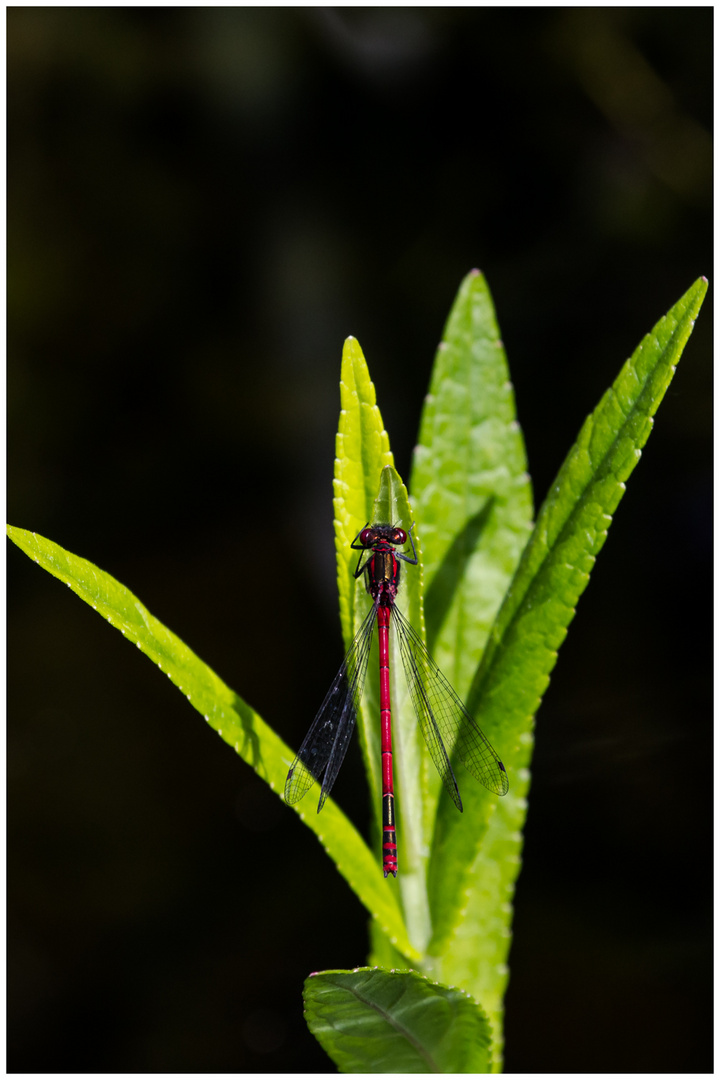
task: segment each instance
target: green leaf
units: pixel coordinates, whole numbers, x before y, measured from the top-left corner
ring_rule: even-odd
[[[391,972],[380,969],[361,968],[353,971],[328,971],[315,974],[306,980],[304,995],[306,1019],[309,1027],[341,1072],[380,1073],[477,1073],[489,1071],[490,1026],[484,1012],[471,997],[459,990],[434,983],[413,972]]]
[[[350,547],[358,533],[371,519],[383,467],[392,466],[392,454],[364,356],[357,340],[351,337],[344,342],[340,387],[341,406],[336,444],[333,489],[333,499],[337,575],[341,622],[345,648],[349,647],[367,609],[364,581],[354,577],[358,553]],[[375,847],[379,845],[379,821],[378,810],[381,786],[378,724],[370,722],[367,701],[377,700],[377,679],[371,667],[367,687],[365,704],[361,706],[358,727],[358,734],[370,787],[372,810],[375,822]]]
[[[405,486],[394,468],[388,439],[376,401],[376,395],[360,345],[351,337],[344,345],[341,378],[341,408],[336,447],[334,503],[337,561],[341,619],[347,649],[370,604],[363,578],[354,578],[358,554],[350,546],[360,529],[369,522],[385,521],[402,522],[408,530],[413,520]],[[429,939],[430,929],[425,880],[429,836],[421,832],[424,805],[418,777],[424,766],[420,732],[410,706],[404,679],[397,678],[398,665],[392,666],[392,697],[395,729],[399,734],[395,764],[398,804],[403,804],[403,828],[398,840],[403,867],[401,881],[386,881],[386,891],[399,890],[409,938],[414,946]],[[370,661],[364,696],[359,712],[358,734],[369,781],[374,844],[378,853],[377,874],[380,870],[381,799],[381,765],[378,664],[373,655]],[[418,625],[421,621],[420,566],[404,577],[401,592],[408,616]],[[378,924],[373,929],[389,940]]]
[[[393,464],[389,441],[376,400],[376,395],[361,348],[356,339],[350,337],[344,342],[340,385],[341,407],[337,437],[333,487],[334,493],[334,519],[338,586],[342,631],[347,649],[359,625],[355,604],[362,595],[362,585],[354,579],[353,571],[358,557],[350,546],[358,532],[370,520],[382,469]]]
[[[451,311],[435,361],[413,463],[411,487],[421,523],[428,587],[425,599],[429,643],[433,657],[462,698],[466,696],[493,623],[520,558],[532,525],[532,495],[522,434],[517,422],[512,384],[488,286],[478,270],[465,277]],[[461,826],[479,848],[497,799],[487,794],[467,806],[466,789],[475,785],[462,767],[456,773],[466,803]],[[458,906],[438,869],[442,862],[435,858],[430,865],[430,902],[434,926],[441,927],[453,918]],[[433,769],[426,798],[433,811],[441,790]],[[504,749],[496,731],[483,719],[482,728],[503,757]],[[450,842],[445,840],[444,862],[454,858]],[[458,814],[445,797],[442,802],[449,814]],[[498,984],[505,974],[495,973]]]
[[[431,937],[431,923],[426,884],[432,825],[424,792],[427,769],[427,754],[395,643],[395,631],[391,623],[391,647],[394,659],[390,671],[390,689],[393,723],[393,766],[398,826],[398,858],[401,869],[398,882],[402,907],[410,939],[417,948],[423,948]],[[394,468],[386,466],[382,473],[379,491],[373,507],[372,520],[378,523],[402,523],[408,532],[414,520],[405,486]],[[401,565],[398,604],[415,627],[423,628],[422,601],[422,549],[416,540],[414,544],[418,562],[416,566],[405,564]],[[378,663],[373,654],[363,713],[363,723],[367,726],[368,744],[373,745],[376,759],[381,762]],[[378,827],[381,817],[381,792],[379,788],[374,796]]]
[[[432,655],[461,697],[467,693],[491,628],[532,527],[532,495],[522,434],[516,419],[513,388],[488,286],[480,271],[473,271],[463,282],[448,319],[436,357],[413,460],[410,488],[422,528],[426,588],[425,603],[429,645]]]
[[[428,586],[425,599],[429,651],[462,697],[466,694],[495,617],[529,534],[532,515],[532,498],[522,435],[516,420],[513,391],[490,294],[483,276],[476,271],[465,277],[451,312],[435,360],[413,463],[411,489],[417,520],[418,567],[405,570],[406,589],[422,591],[423,577]],[[393,684],[393,719],[400,736],[396,743],[395,760],[409,759],[404,782],[398,785],[398,838],[404,908],[411,940],[422,948],[428,944],[433,920],[441,920],[447,891],[428,865],[441,783],[424,746],[402,675]],[[463,816],[465,827],[480,841],[495,801],[488,798],[483,814]],[[422,600],[414,592],[412,609],[401,594],[400,606],[421,635],[425,634]],[[394,961],[373,932],[373,958],[390,964]],[[403,851],[403,842],[410,832],[409,852]]]
[[[449,317],[436,356],[414,456],[411,487],[418,520],[418,540],[423,546],[424,577],[428,585],[425,601],[430,651],[461,696],[466,695],[495,617],[521,555],[531,527],[532,496],[522,435],[516,419],[513,389],[488,287],[482,275],[475,271],[464,279]],[[490,795],[460,816],[444,794],[438,777],[423,746],[420,770],[424,841],[432,849],[438,798],[447,805],[479,847],[498,799]],[[435,846],[433,862],[425,863],[424,903],[431,906],[430,934],[416,935],[416,923],[408,919],[411,940],[427,949],[431,930],[456,914],[456,902],[436,868],[438,850]],[[495,896],[489,893],[487,911],[478,913],[460,948],[482,955],[484,946],[481,937],[496,915]],[[487,993],[488,980],[498,1001],[507,979],[504,967],[486,970],[482,988]],[[373,926],[373,958],[389,965],[395,962]],[[464,796],[475,784],[461,767],[456,772]],[[401,827],[407,818],[405,796],[398,803]],[[426,970],[433,971],[438,957],[425,955]],[[406,612],[421,634],[424,630],[421,606],[419,621]],[[408,722],[419,736],[418,725],[412,712]],[[420,584],[423,572],[408,571]],[[499,930],[506,934],[506,919],[502,917]],[[478,882],[475,896],[486,895]]]
[[[277,792],[282,792],[286,775],[294,754],[263,720],[178,638],[157,620],[127,588],[93,564],[68,552],[50,541],[25,530],[8,526],[8,535],[36,563],[63,582],[151,659],[165,673],[224,740]],[[394,895],[386,888],[376,859],[353,826],[332,801],[328,800],[321,816],[308,804],[307,812],[297,810],[302,820],[314,831],[342,874],[386,935],[409,957],[417,954],[408,940],[401,914]]]
[[[434,873],[445,882],[448,904],[429,951],[440,958],[435,969],[443,979],[469,988],[482,1001],[494,1023],[500,1009],[498,974],[503,982],[510,935],[511,898],[520,863],[521,831],[525,814],[534,717],[577,602],[604,541],[615,510],[652,427],[652,418],[671,380],[708,285],[701,278],[642,341],[584,426],[551,488],[491,634],[468,698],[468,707],[500,747],[510,780],[510,793],[496,804],[481,849],[465,822],[441,803],[434,854]],[[477,785],[463,786],[466,809],[473,814],[488,795]]]

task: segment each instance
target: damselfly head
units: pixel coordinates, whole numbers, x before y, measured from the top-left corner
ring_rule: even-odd
[[[360,531],[357,538],[361,546],[367,548],[373,547],[379,543],[387,543],[397,546],[403,546],[407,541],[408,535],[405,530],[397,526],[382,524],[376,524],[372,526],[367,526]]]

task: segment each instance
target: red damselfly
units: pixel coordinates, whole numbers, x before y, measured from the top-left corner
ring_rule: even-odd
[[[379,646],[383,824],[383,871],[397,876],[397,847],[394,805],[390,687],[389,626],[392,620],[412,701],[428,750],[449,794],[460,812],[463,808],[450,757],[455,754],[473,776],[489,790],[503,796],[508,790],[508,779],[502,761],[428,653],[419,636],[396,605],[401,561],[416,566],[418,561],[411,534],[398,527],[379,524],[362,528],[350,546],[361,552],[353,576],[365,575],[365,584],[374,603],[360,627],[287,775],[284,797],[288,804],[299,802],[316,780],[322,784],[317,812],[321,810],[336,779],[349,744],[363,690],[374,626],[377,620]],[[410,541],[412,557],[398,549]]]

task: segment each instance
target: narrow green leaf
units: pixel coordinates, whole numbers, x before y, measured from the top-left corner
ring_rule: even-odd
[[[350,546],[358,532],[370,519],[382,469],[393,463],[388,434],[384,427],[365,359],[357,339],[350,337],[344,342],[340,385],[341,407],[337,437],[333,487],[334,493],[334,518],[339,599],[343,636],[347,649],[359,624],[356,617],[356,601],[362,594],[362,586],[354,580],[353,572],[357,559]]]
[[[390,670],[390,690],[393,724],[393,766],[396,803],[399,872],[398,885],[409,938],[417,948],[424,948],[431,936],[431,923],[427,894],[427,865],[431,836],[424,793],[427,764],[427,755],[396,646],[394,628],[391,622],[391,647],[393,658]],[[382,471],[379,491],[373,507],[372,518],[374,522],[400,524],[409,532],[414,520],[405,486],[394,468],[387,466]],[[414,626],[422,627],[422,551],[418,542],[414,541],[418,566],[401,563],[398,605]],[[365,697],[364,720],[368,729],[368,744],[373,746],[376,759],[381,762],[378,662],[373,655],[371,675]],[[380,825],[381,800],[379,790],[374,798]],[[379,950],[380,945],[375,934],[374,947]]]
[[[653,417],[671,380],[708,286],[701,278],[642,341],[584,426],[551,488],[491,634],[468,700],[469,708],[500,746],[510,779],[510,794],[497,802],[481,850],[462,821],[440,804],[434,870],[445,882],[455,914],[446,906],[444,924],[438,924],[431,951],[440,958],[437,969],[443,979],[469,987],[487,1009],[494,1023],[499,1014],[498,975],[504,973],[509,942],[510,903],[519,866],[534,718],[569,624],[632,470],[650,433]],[[462,788],[468,811],[488,796],[475,784]],[[467,947],[469,934],[481,947]]]
[[[176,636],[158,621],[128,589],[98,567],[34,533],[8,525],[8,536],[36,563],[63,582],[151,659],[167,675],[218,734],[278,793],[283,791],[286,773],[295,755],[250,706],[236,694]],[[389,939],[410,958],[417,955],[407,938],[403,920],[394,895],[386,888],[375,857],[353,826],[332,801],[328,801],[320,816],[308,805],[306,811],[295,808],[302,820],[314,831],[342,874]]]
[[[471,997],[459,990],[434,983],[413,972],[391,972],[380,969],[360,968],[353,971],[328,971],[315,974],[306,979],[304,994],[306,1020],[310,1029],[341,1072],[380,1073],[479,1073],[489,1071],[491,1033],[487,1017]]]
[[[359,553],[350,547],[360,529],[370,521],[383,468],[394,462],[364,355],[357,340],[351,337],[344,342],[340,388],[341,406],[336,444],[334,475],[334,520],[338,590],[343,638],[347,649],[367,610],[366,594],[363,581],[353,577]],[[377,720],[372,724],[367,704],[360,709],[358,736],[369,781],[376,842],[379,836],[379,805],[381,785],[381,765]],[[373,688],[377,696],[377,678],[371,668],[366,697],[372,700]]]

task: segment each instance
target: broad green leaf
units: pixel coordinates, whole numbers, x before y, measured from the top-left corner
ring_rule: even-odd
[[[411,488],[418,512],[425,555],[427,588],[425,603],[429,644],[434,658],[462,698],[466,696],[494,620],[515,571],[532,526],[532,495],[523,440],[516,418],[513,388],[489,290],[483,276],[477,270],[465,277],[451,311],[435,361],[414,457]],[[465,802],[461,828],[479,847],[498,799],[488,794],[467,804],[467,788],[476,785],[461,766],[456,773]],[[429,886],[433,921],[440,925],[457,910],[457,901],[432,865]],[[432,767],[427,802],[434,810],[441,788]],[[496,733],[482,718],[482,728],[503,757],[504,750]],[[447,798],[442,798],[448,813],[458,814]],[[489,909],[483,918],[490,920],[494,913]],[[499,987],[504,973],[496,973]]]
[[[475,270],[464,279],[452,309],[435,360],[413,460],[410,489],[422,529],[426,587],[425,606],[429,647],[432,655],[461,697],[467,693],[492,625],[532,527],[532,495],[523,440],[516,418],[513,389],[489,291],[483,275]]]
[[[283,791],[286,773],[295,755],[250,706],[236,694],[176,636],[158,621],[128,589],[98,567],[34,533],[8,525],[8,535],[36,563],[63,582],[142,651],[167,675],[218,734],[278,793]],[[305,811],[295,808],[302,820],[314,831],[342,874],[384,932],[407,956],[412,957],[415,952],[408,941],[401,914],[393,894],[386,888],[375,857],[353,826],[329,799],[321,815],[309,804]]]
[[[392,972],[381,969],[362,968],[352,971],[326,971],[311,976],[305,981],[304,1002],[308,1026],[341,1072],[380,1073],[479,1073],[489,1071],[490,1026],[484,1012],[472,998],[460,990],[433,983],[412,971]]]
[[[477,270],[465,277],[449,316],[435,360],[413,461],[411,486],[424,553],[428,642],[432,655],[461,696],[466,695],[493,622],[526,543],[532,520],[532,495],[522,434],[516,419],[513,388],[489,290],[483,276]],[[443,924],[446,905],[451,917],[456,910],[455,899],[431,867],[429,899],[434,921]],[[488,795],[472,815],[467,808],[460,819],[479,847],[497,799]],[[425,812],[433,823],[442,787],[425,751]],[[475,927],[481,927],[480,939],[497,914],[495,894],[482,892],[480,883],[476,884],[476,897],[487,896],[488,910],[476,912]],[[485,970],[484,992],[490,982],[499,1000],[506,981],[504,967]],[[373,931],[374,956],[390,965],[392,958],[379,946],[379,934]],[[464,795],[475,783],[461,766],[456,772]],[[461,948],[483,952],[484,942],[467,937]],[[498,927],[500,933],[507,933],[504,915]],[[427,956],[428,970],[433,971],[434,957]]]
[[[468,988],[485,1006],[495,1027],[502,1006],[497,977],[503,974],[510,942],[511,899],[519,866],[533,736],[533,720],[567,630],[630,475],[652,428],[652,419],[671,380],[708,286],[701,278],[643,340],[585,424],[551,488],[492,631],[468,699],[468,707],[501,748],[510,779],[510,794],[498,801],[480,850],[472,833],[441,802],[433,868],[456,912],[447,906],[429,951],[439,958],[435,968],[440,977]],[[467,809],[475,813],[474,803],[488,798],[478,785],[463,786]]]

